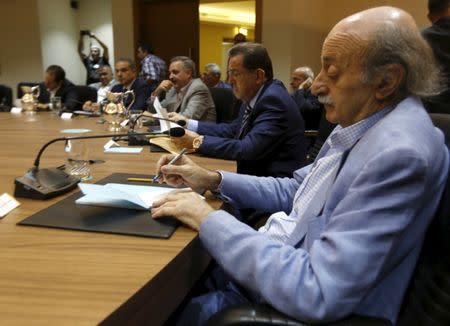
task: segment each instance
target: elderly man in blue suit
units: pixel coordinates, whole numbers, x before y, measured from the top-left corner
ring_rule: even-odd
[[[338,125],[330,135],[314,163],[295,172],[293,178],[261,178],[203,169],[185,157],[174,165],[166,165],[171,156],[161,157],[157,169],[163,172],[167,182],[173,185],[185,184],[194,188],[206,188],[219,192],[224,200],[232,202],[238,207],[254,207],[275,212],[258,232],[223,211],[215,211],[195,193],[182,192],[170,195],[153,204],[152,217],[174,216],[199,232],[200,238],[205,247],[230,277],[230,282],[224,282],[214,291],[192,299],[179,321],[202,324],[215,312],[232,304],[250,301],[265,301],[284,313],[306,322],[328,322],[354,314],[383,318],[396,323],[404,294],[417,261],[427,227],[435,211],[447,177],[449,158],[443,135],[432,123],[418,97],[440,92],[440,76],[431,49],[421,37],[413,18],[402,10],[391,7],[379,7],[360,12],[342,20],[329,32],[322,49],[322,68],[312,86],[312,91],[325,106],[326,118]]]

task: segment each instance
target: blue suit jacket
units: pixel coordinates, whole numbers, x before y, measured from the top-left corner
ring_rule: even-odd
[[[147,109],[147,105],[146,101],[150,96],[150,87],[146,83],[146,82],[141,79],[136,79],[131,87],[134,92],[135,100],[133,104],[130,109],[132,111],[144,111]],[[112,87],[111,92],[125,92],[123,85],[118,84]],[[132,97],[128,96],[124,104],[126,108],[131,101]]]
[[[385,318],[395,322],[407,287],[419,255],[426,229],[435,211],[447,177],[449,157],[442,132],[434,127],[418,98],[407,98],[370,129],[366,133],[349,152],[336,180],[314,198],[314,203],[303,213],[287,243],[282,243],[254,230],[238,221],[224,211],[216,211],[210,214],[201,226],[200,237],[206,248],[218,262],[233,278],[279,310],[304,321],[327,321],[339,319],[352,313]],[[238,208],[253,207],[268,211],[291,211],[295,193],[309,169],[309,165],[296,172],[293,179],[258,178],[225,173],[220,190],[222,194]],[[319,154],[319,158],[328,150],[326,145]]]
[[[199,122],[197,132],[205,136],[203,142],[198,151],[199,153],[224,159],[237,160],[237,173],[261,176],[292,176],[292,172],[301,167],[305,160],[306,150],[306,142],[304,136],[304,122],[294,102],[281,82],[276,80],[266,82],[249,117],[248,126],[241,137],[237,138],[241,127],[245,105],[242,106],[238,118],[229,123],[214,124],[205,122]]]

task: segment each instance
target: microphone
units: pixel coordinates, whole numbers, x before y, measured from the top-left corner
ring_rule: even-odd
[[[125,138],[120,138],[123,140],[128,140],[128,145],[133,146],[143,146],[150,145],[149,138],[165,136],[165,135],[169,135],[171,137],[181,137],[185,135],[185,129],[181,127],[173,127],[163,132],[159,133],[152,132],[147,138],[146,133],[137,133],[133,131],[129,131],[129,132]]]
[[[128,136],[127,132],[122,134],[108,134],[84,136],[60,137],[51,140],[42,146],[38,153],[33,166],[24,176],[18,177],[15,180],[15,189],[14,196],[37,199],[48,199],[67,192],[75,188],[80,181],[80,178],[67,174],[62,167],[40,169],[39,166],[41,157],[45,149],[50,145],[56,142],[63,141],[67,142],[67,141],[87,139],[108,138],[116,136]],[[154,132],[144,132],[139,135],[154,135]],[[174,133],[179,133],[179,131],[174,131]],[[168,133],[172,133],[170,129]]]

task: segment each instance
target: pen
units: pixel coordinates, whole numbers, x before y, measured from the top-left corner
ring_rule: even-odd
[[[132,178],[127,178],[127,181],[144,182],[151,182],[154,180],[147,178],[136,178],[130,177]]]
[[[187,152],[187,148],[183,148],[179,154],[173,158],[168,163],[168,165],[170,165],[174,163],[179,160],[182,156],[184,154]],[[157,182],[160,177],[161,179],[162,173],[163,172],[159,172],[158,175],[154,176],[152,180],[153,182]]]

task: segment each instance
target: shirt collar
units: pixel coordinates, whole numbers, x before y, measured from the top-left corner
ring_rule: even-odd
[[[253,108],[255,105],[259,96],[259,95],[261,92],[264,86],[264,83],[258,90],[254,97],[253,97],[247,105],[251,107],[249,108]]]
[[[179,92],[178,91],[179,95],[184,95],[187,91],[187,90],[193,81],[193,78],[188,84],[181,88]]]
[[[352,147],[367,131],[387,114],[394,108],[391,106],[383,109],[360,121],[356,123],[345,128],[339,125],[334,129],[326,141],[330,147],[339,150],[344,151]]]

